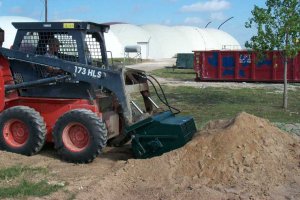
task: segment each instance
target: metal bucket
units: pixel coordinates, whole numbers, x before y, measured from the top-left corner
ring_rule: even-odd
[[[176,116],[169,111],[167,111],[162,113],[139,122],[131,127],[135,134],[132,135],[132,149],[134,154],[136,158],[148,158],[161,155],[166,152],[179,148],[183,146],[189,141],[190,141],[197,130],[193,118],[188,116]]]

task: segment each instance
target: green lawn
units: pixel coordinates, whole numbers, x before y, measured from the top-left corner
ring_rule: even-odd
[[[64,186],[57,184],[51,184],[47,182],[47,177],[48,171],[44,168],[36,168],[24,166],[14,166],[8,168],[0,169],[0,199],[7,198],[22,198],[26,197],[33,196],[39,197],[48,195],[58,190]]]
[[[123,59],[125,58],[108,58],[108,61],[110,65],[114,64],[115,65],[121,66],[126,65],[131,65],[144,62],[149,61],[146,59],[140,60],[142,59],[129,58]]]
[[[300,90],[294,91],[289,91],[289,106],[287,111],[284,111],[281,106],[282,104],[282,94],[269,89],[241,89],[219,88],[213,88],[211,87],[202,89],[189,87],[170,87],[164,86],[165,91],[169,100],[170,104],[180,109],[182,114],[187,115],[192,115],[195,119],[198,129],[204,126],[208,121],[217,119],[232,118],[238,113],[244,111],[251,114],[268,119],[272,122],[293,123],[300,123]]]
[[[152,71],[151,70],[151,74],[160,77],[165,78],[169,78],[186,81],[188,80],[192,81],[194,80],[196,76],[194,70],[192,69],[180,69],[166,68],[162,68],[164,69],[160,69]]]

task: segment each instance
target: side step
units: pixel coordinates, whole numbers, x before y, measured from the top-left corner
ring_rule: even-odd
[[[136,158],[148,158],[161,155],[166,152],[179,148],[183,146],[189,141],[190,141],[197,130],[193,118],[188,116],[176,116],[169,111],[167,111],[151,117],[137,123],[129,127],[127,131],[132,133],[132,149],[134,154]]]

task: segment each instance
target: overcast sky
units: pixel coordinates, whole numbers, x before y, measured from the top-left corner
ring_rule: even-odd
[[[49,21],[53,20],[70,19],[76,19],[96,22],[100,23],[105,22],[124,22],[138,25],[149,24],[180,25],[189,25],[204,28],[209,21],[213,22],[207,27],[216,28],[223,22],[230,17],[235,17],[222,26],[221,29],[227,32],[236,38],[243,47],[245,41],[250,39],[251,35],[255,33],[255,30],[251,30],[244,28],[244,24],[251,16],[251,11],[255,5],[264,6],[264,0],[48,0],[48,11]],[[13,15],[30,17],[39,20],[44,20],[44,0],[0,0],[0,16]]]

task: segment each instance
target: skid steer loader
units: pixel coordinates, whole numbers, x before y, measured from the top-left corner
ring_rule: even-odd
[[[117,146],[127,143],[131,140],[133,153],[138,158],[146,158],[156,156],[185,145],[192,137],[196,130],[193,118],[185,116],[178,116],[169,104],[163,93],[157,92],[161,87],[157,87],[156,80],[142,71],[109,65],[105,43],[104,35],[109,29],[109,25],[86,22],[38,22],[30,23],[12,23],[17,30],[13,46],[9,49],[0,47],[0,149],[30,156],[39,152],[46,142],[53,142],[56,150],[63,160],[76,163],[87,163],[92,161],[108,143]],[[166,106],[165,110],[158,106],[150,95],[148,82],[152,84],[159,98]],[[49,56],[50,49],[54,44],[60,50]],[[0,35],[1,44],[4,40],[4,34],[1,30]],[[53,40],[58,43],[52,44]],[[135,95],[139,94],[140,98]]]

